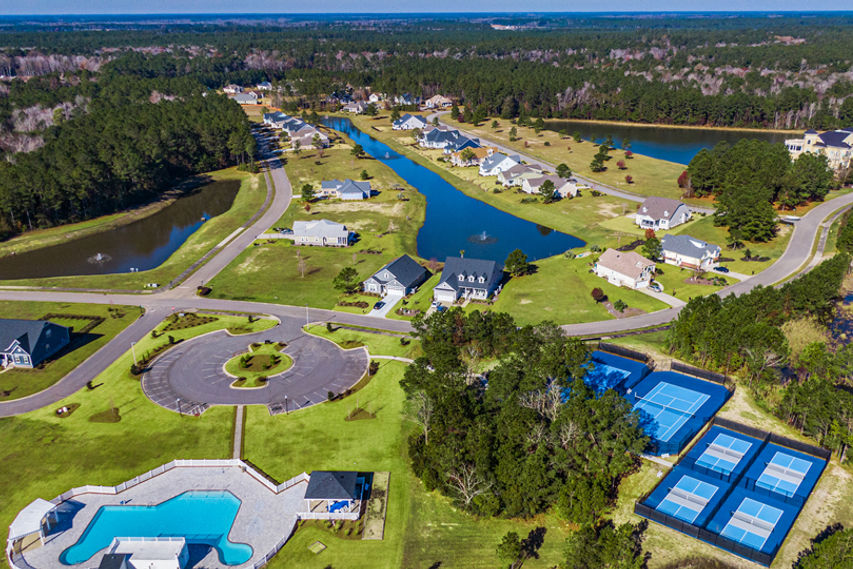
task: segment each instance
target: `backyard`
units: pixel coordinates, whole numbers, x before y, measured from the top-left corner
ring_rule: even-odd
[[[0,373],[0,401],[22,398],[42,390],[54,384],[103,346],[140,316],[143,312],[136,306],[76,304],[69,303],[0,301],[0,313],[5,318],[32,319],[46,319],[60,325],[72,327],[71,343],[47,362],[43,368],[29,369],[10,369]]]

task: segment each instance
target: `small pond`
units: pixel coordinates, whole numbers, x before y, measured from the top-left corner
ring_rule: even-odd
[[[229,210],[241,184],[236,180],[212,182],[178,199],[157,213],[118,228],[11,256],[0,257],[0,280],[23,279],[75,275],[85,275],[149,270],[158,266],[168,259],[205,221]]]
[[[782,142],[791,136],[783,133],[758,130],[733,130],[729,131],[705,128],[673,128],[594,123],[571,121],[550,121],[546,123],[548,129],[559,132],[564,129],[571,135],[578,131],[584,139],[600,143],[604,141],[608,135],[613,136],[614,145],[622,149],[622,142],[627,136],[630,140],[631,150],[635,153],[686,165],[703,148],[711,148],[721,141],[728,141],[731,145],[744,138],[753,138],[770,142]]]
[[[399,154],[383,143],[379,142],[355,127],[349,119],[327,117],[323,122],[332,128],[344,133],[363,147],[365,152],[388,166],[409,184],[426,196],[427,202],[425,221],[417,237],[418,256],[443,261],[446,257],[459,255],[460,250],[464,250],[466,256],[493,260],[502,264],[512,250],[521,249],[531,261],[559,254],[570,249],[583,246],[585,242],[579,238],[521,219],[464,194],[434,172]]]

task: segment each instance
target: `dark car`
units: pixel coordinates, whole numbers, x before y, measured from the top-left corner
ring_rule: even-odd
[[[714,268],[715,271],[723,273],[729,273],[730,271],[731,270],[726,267],[720,266]]]
[[[385,302],[381,301],[379,301],[375,303],[373,308],[374,310],[378,310],[385,306]]]

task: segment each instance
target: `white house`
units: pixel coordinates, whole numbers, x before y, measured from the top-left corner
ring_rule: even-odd
[[[546,181],[550,180],[554,185],[554,193],[564,199],[569,196],[574,197],[578,195],[578,187],[577,182],[573,179],[567,179],[551,174],[547,174],[536,177],[523,179],[522,184],[522,191],[529,194],[540,194],[542,184]]]
[[[384,100],[384,96],[381,94],[375,93],[371,93],[368,99],[370,103],[378,104]]]
[[[690,220],[692,213],[688,206],[678,200],[659,197],[648,197],[639,207],[635,219],[635,223],[642,228],[646,229],[649,228],[656,230],[666,230],[671,229]]]
[[[683,234],[676,235],[668,234],[661,239],[662,255],[665,263],[681,267],[693,269],[710,270],[719,260],[721,252],[720,246],[710,244],[702,240]]]
[[[521,163],[521,158],[517,155],[509,156],[503,153],[495,152],[481,161],[479,172],[479,176],[495,176],[502,172],[511,168]]]
[[[403,255],[383,267],[362,283],[365,292],[385,295],[390,294],[398,296],[404,296],[415,292],[419,286],[431,276],[429,272],[408,255]]]
[[[272,84],[268,81],[262,81],[256,85],[256,89],[263,91],[268,91],[272,90]]]
[[[368,104],[363,101],[356,101],[345,104],[342,108],[342,110],[356,114],[360,114],[364,113],[367,108]]]
[[[337,247],[344,247],[349,246],[352,236],[345,225],[324,219],[318,220],[306,221],[294,221],[292,231],[284,233],[284,236],[294,240],[294,245],[328,246]]]
[[[648,287],[653,279],[655,272],[655,263],[633,251],[623,252],[608,248],[599,258],[594,267],[594,273],[598,276],[605,279],[612,284],[636,289]]]
[[[369,181],[355,181],[350,178],[345,180],[330,180],[321,182],[321,189],[319,193],[319,197],[328,197],[337,198],[348,201],[353,200],[363,200],[369,198],[372,194],[372,189]]]
[[[406,113],[400,117],[400,118],[393,122],[392,127],[393,130],[407,130],[422,129],[427,126],[428,122],[423,116]]]
[[[232,95],[243,92],[243,87],[239,85],[234,84],[230,84],[223,88],[223,91],[225,94]]]
[[[495,261],[458,257],[448,257],[441,275],[439,284],[435,286],[433,296],[435,301],[445,303],[455,303],[459,298],[468,299],[486,300],[500,289],[500,285],[503,278],[502,268]]]
[[[518,164],[497,174],[497,181],[506,187],[522,186],[524,179],[542,177],[542,171],[537,168],[522,164]]]

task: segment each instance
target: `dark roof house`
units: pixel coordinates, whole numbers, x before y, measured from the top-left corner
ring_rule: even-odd
[[[432,274],[408,255],[403,255],[381,268],[363,283],[365,292],[383,294],[394,293],[406,295],[415,291],[419,285],[428,279]]]
[[[0,319],[0,367],[11,365],[19,367],[34,367],[67,346],[70,341],[70,329],[44,320]]]
[[[454,302],[461,297],[484,300],[497,290],[503,278],[503,269],[496,261],[459,257],[447,257],[439,283],[434,289],[434,300],[441,302]]]
[[[357,483],[358,473],[354,471],[313,471],[310,475],[308,484],[304,498],[308,500],[352,500],[359,499],[357,488]]]

